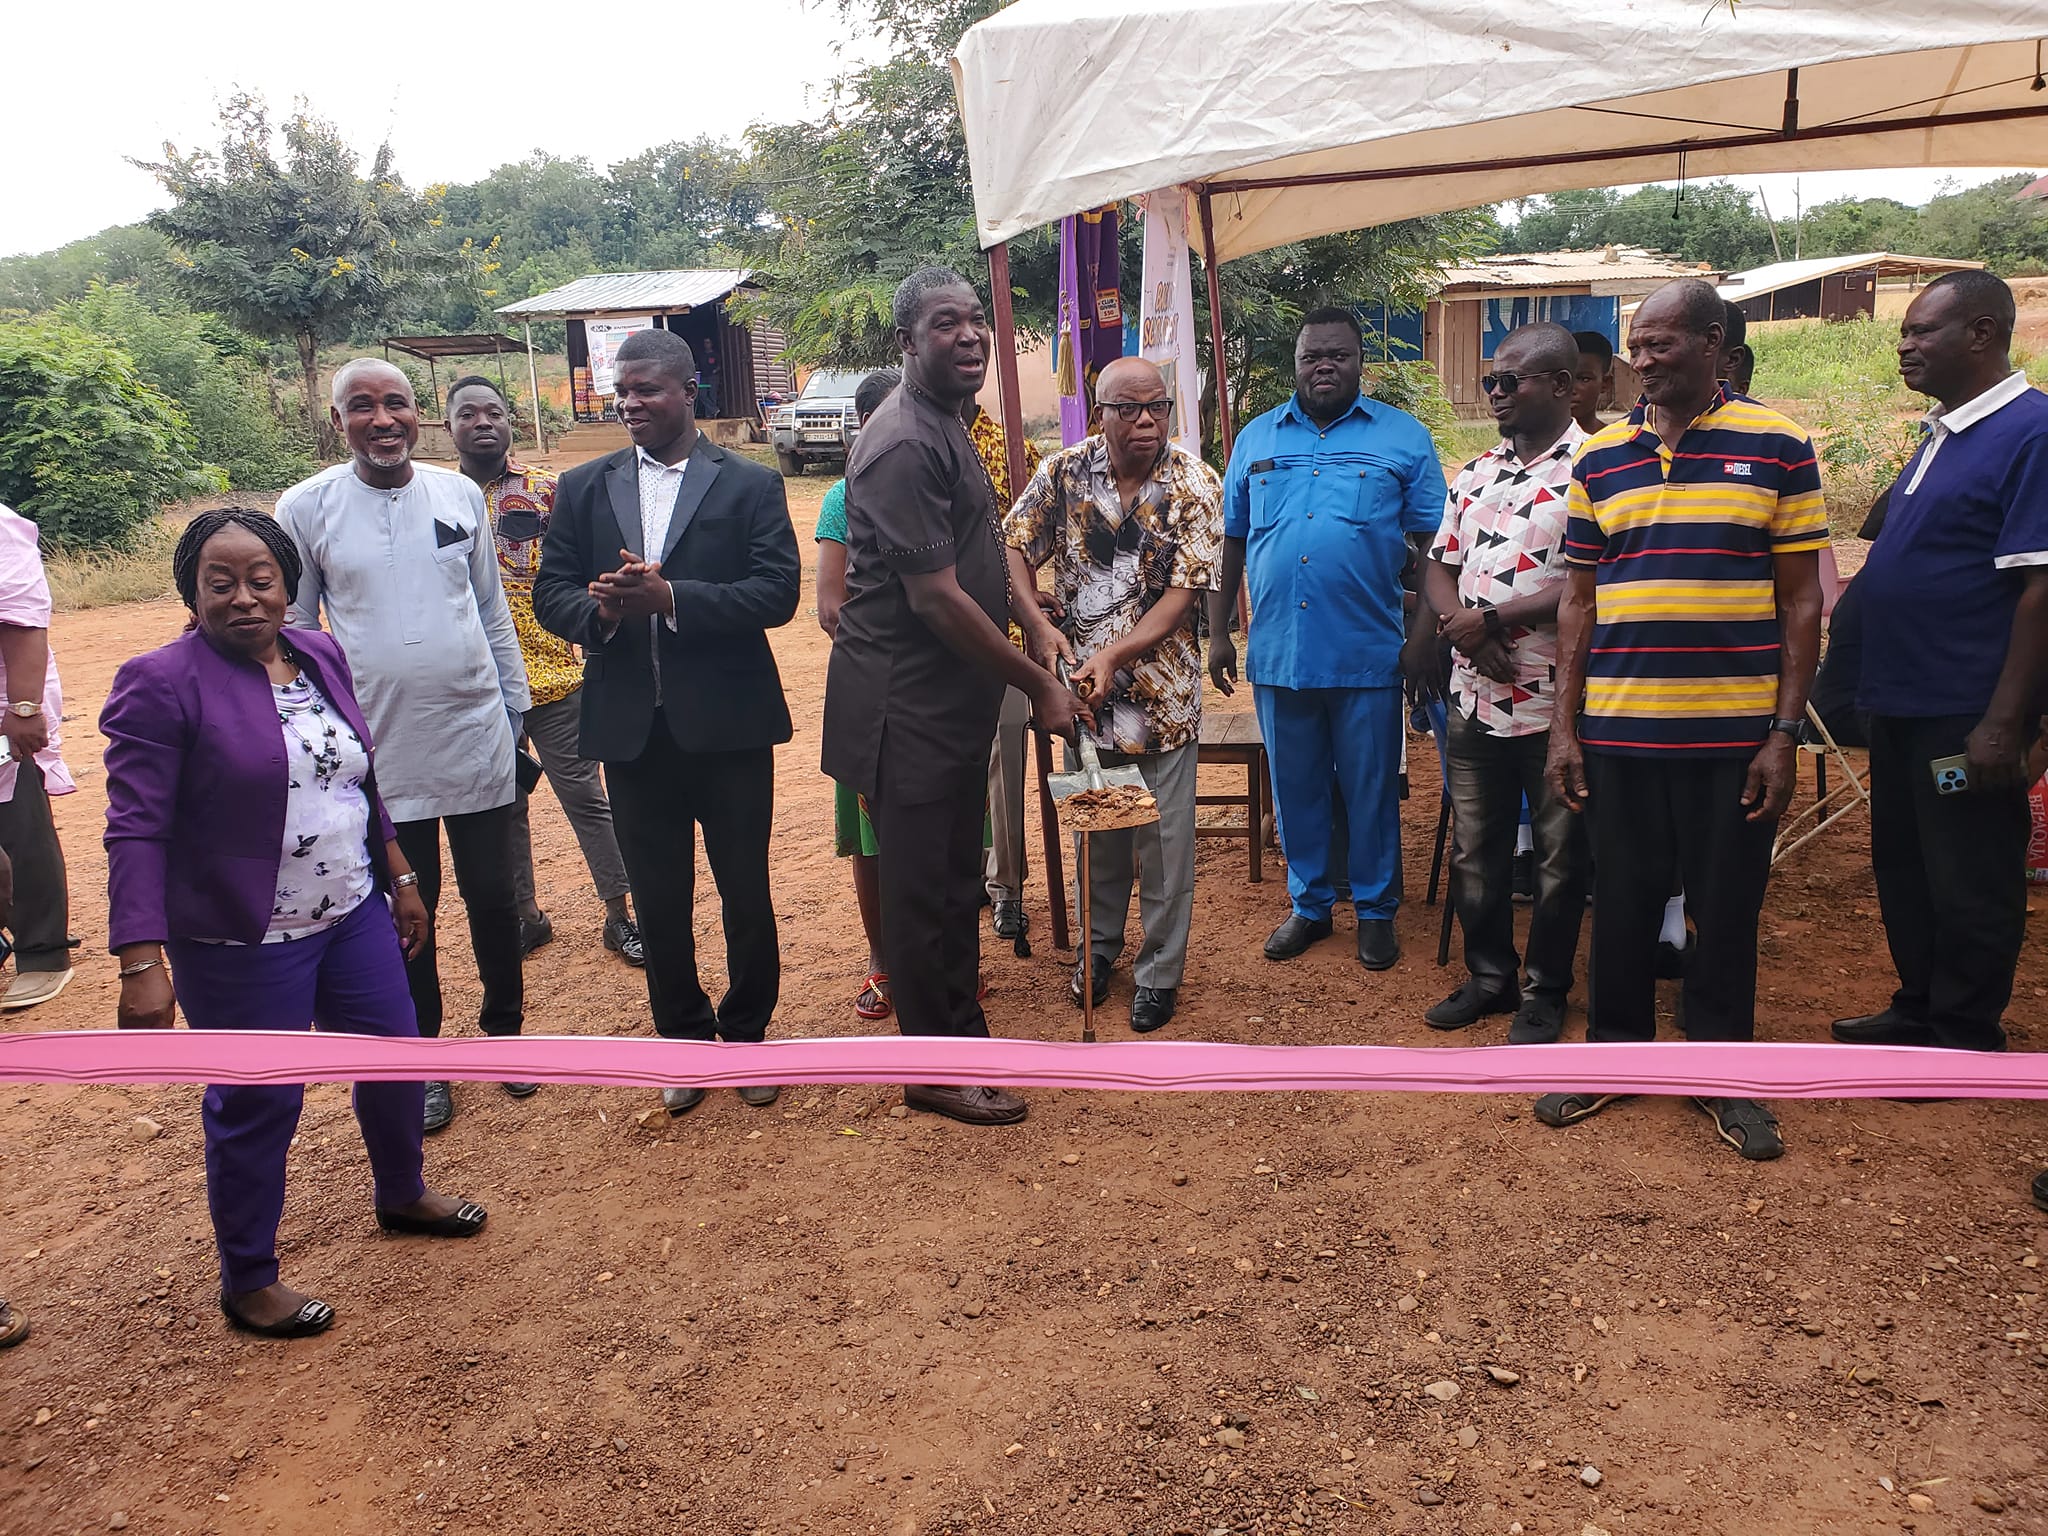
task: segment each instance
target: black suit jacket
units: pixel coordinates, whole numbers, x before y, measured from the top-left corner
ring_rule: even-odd
[[[606,639],[588,584],[621,564],[620,549],[659,563],[674,592],[675,632],[656,619],[663,711],[677,746],[691,752],[749,749],[789,741],[792,722],[766,631],[791,621],[800,595],[800,560],[780,475],[714,445],[700,434],[693,448],[661,552],[643,551],[636,448],[570,469],[559,482],[532,596],[540,625],[586,650],[579,750],[584,756],[607,762],[631,762],[644,752],[654,716],[656,683],[648,620],[626,620]]]

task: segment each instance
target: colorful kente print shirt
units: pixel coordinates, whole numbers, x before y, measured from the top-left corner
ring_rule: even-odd
[[[504,591],[526,668],[532,706],[537,708],[569,696],[582,686],[582,665],[573,645],[539,626],[533,607],[533,583],[540,563],[542,542],[550,519],[557,481],[555,476],[523,466],[508,458],[505,473],[483,487],[487,512],[492,528]]]
[[[1123,505],[1109,460],[1106,438],[1098,434],[1045,460],[1005,520],[1004,538],[1035,567],[1052,563],[1055,593],[1065,610],[1064,624],[1081,661],[1128,635],[1171,588],[1206,592],[1219,587],[1223,491],[1217,474],[1199,459],[1171,444],[1129,507]],[[1166,752],[1196,741],[1200,727],[1202,663],[1193,610],[1160,643],[1116,674],[1106,706],[1097,700],[1097,744],[1124,755]]]
[[[1588,434],[1573,421],[1555,445],[1525,464],[1507,439],[1467,463],[1450,486],[1443,523],[1430,550],[1430,557],[1456,572],[1459,601],[1467,607],[1495,607],[1564,582],[1568,576],[1563,551],[1573,459]],[[1491,735],[1512,737],[1539,733],[1549,729],[1556,664],[1556,624],[1506,627],[1499,634],[1514,666],[1514,681],[1504,684],[1480,674],[1462,652],[1454,652],[1451,686],[1456,705]]]

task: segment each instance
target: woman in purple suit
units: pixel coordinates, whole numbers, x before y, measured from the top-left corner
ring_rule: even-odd
[[[181,638],[121,666],[101,718],[107,772],[110,945],[120,960],[120,1028],[170,1028],[178,1002],[195,1029],[303,1030],[311,1026],[364,1034],[417,1035],[403,960],[426,940],[429,919],[376,790],[371,744],[339,646],[320,630],[281,630],[301,564],[290,536],[266,513],[235,509],[200,514],[187,528],[173,557],[175,587],[195,617]],[[270,1337],[297,1338],[327,1329],[335,1311],[280,1282],[274,1242],[284,1199],[286,1158],[304,1093],[295,1085],[209,1087],[203,1100],[208,1192],[222,1268],[221,1310],[233,1326]],[[387,1232],[470,1237],[485,1223],[483,1208],[428,1191],[422,1181],[422,1083],[359,1082],[353,1101],[373,1170],[375,1218]]]

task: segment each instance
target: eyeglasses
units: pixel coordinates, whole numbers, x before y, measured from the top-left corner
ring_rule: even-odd
[[[1487,373],[1479,379],[1480,386],[1485,393],[1514,394],[1524,380],[1559,375],[1571,375],[1574,370],[1552,369],[1523,374],[1511,372]]]
[[[1172,402],[1170,398],[1141,402],[1117,401],[1098,401],[1099,407],[1106,412],[1113,412],[1124,423],[1134,423],[1142,415],[1148,415],[1156,421],[1165,421],[1172,410]]]

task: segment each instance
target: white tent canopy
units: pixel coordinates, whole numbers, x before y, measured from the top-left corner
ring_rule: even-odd
[[[2039,0],[1740,0],[1630,0],[1577,13],[1550,0],[1021,0],[966,32],[952,64],[971,162],[979,236],[984,247],[1083,209],[1182,182],[1211,195],[1217,258],[1226,260],[1308,237],[1548,191],[1679,177],[1886,167],[2048,165],[2048,91],[2035,91],[2048,10]]]

